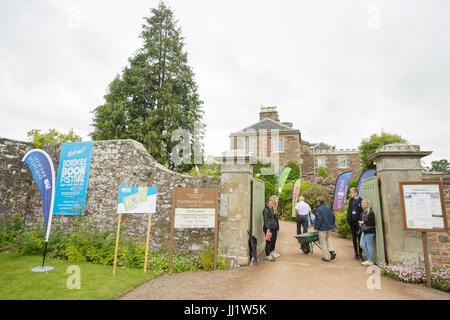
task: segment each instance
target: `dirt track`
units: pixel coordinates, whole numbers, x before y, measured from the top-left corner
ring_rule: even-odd
[[[296,228],[295,224],[280,221],[280,230],[275,250],[282,255],[273,262],[259,261],[257,265],[230,270],[220,270],[208,272],[193,272],[168,275],[163,275],[144,284],[119,298],[129,300],[156,300],[160,299],[209,300],[242,300],[333,299],[370,299],[405,299],[409,300],[422,299],[439,299],[450,300],[450,294],[434,289],[429,289],[420,284],[416,285],[403,283],[381,276],[380,281],[380,289],[369,289],[367,283],[369,278],[369,284],[373,284],[374,273],[367,273],[368,268],[353,259],[353,243],[332,233],[331,241],[337,254],[336,259],[330,263],[321,261],[321,251],[316,246],[313,254],[304,254],[299,248],[299,244],[294,237]]]

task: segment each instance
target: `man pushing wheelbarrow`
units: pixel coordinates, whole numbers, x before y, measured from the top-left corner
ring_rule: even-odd
[[[314,243],[321,248],[322,252],[322,260],[328,262],[335,259],[336,254],[330,242],[329,238],[329,234],[335,227],[335,216],[331,208],[323,203],[325,202],[324,197],[317,197],[317,205],[315,221],[314,226],[317,231],[305,233],[301,235],[297,235],[296,237],[300,244],[303,252],[306,253],[312,252],[313,245]],[[316,243],[319,241],[319,244]]]

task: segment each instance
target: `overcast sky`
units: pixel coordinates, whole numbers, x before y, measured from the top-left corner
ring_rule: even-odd
[[[341,148],[357,148],[362,139],[382,131],[399,134],[413,144],[434,153],[424,159],[426,163],[443,158],[450,159],[450,18],[450,1],[443,0],[411,1],[317,0],[255,1],[174,0],[165,2],[173,10],[183,34],[189,63],[195,73],[200,97],[204,102],[206,133],[204,143],[207,154],[218,155],[229,148],[229,134],[259,121],[260,106],[277,106],[281,122],[290,122],[300,131],[304,140],[311,142],[323,142]],[[108,85],[127,63],[127,59],[142,45],[139,36],[143,19],[159,1],[0,0],[0,137],[26,141],[26,131],[33,129],[47,130],[53,128],[65,133],[72,128],[87,141],[92,130],[92,110],[103,102]]]

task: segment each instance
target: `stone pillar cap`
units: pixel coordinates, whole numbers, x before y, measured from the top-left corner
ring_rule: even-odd
[[[222,156],[216,157],[214,157],[214,161],[215,160],[222,164],[239,163],[243,163],[256,164],[257,162],[255,157],[254,157],[242,150],[229,150],[231,151],[226,151],[222,152]]]
[[[373,155],[368,158],[368,160],[373,161],[377,159],[381,156],[399,156],[418,157],[422,157],[430,155],[433,151],[420,151],[420,146],[418,145],[403,144],[399,143],[392,144],[386,145],[377,150]]]

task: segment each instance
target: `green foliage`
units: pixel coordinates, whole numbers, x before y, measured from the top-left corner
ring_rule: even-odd
[[[42,145],[47,144],[59,143],[74,142],[81,142],[82,138],[73,132],[73,128],[66,134],[60,133],[55,129],[51,129],[46,133],[41,133],[41,130],[34,129],[27,132],[27,135],[33,144],[34,148],[42,148]]]
[[[351,232],[350,225],[348,224],[346,216],[347,212],[346,210],[341,210],[343,211],[334,211],[335,215],[335,221],[336,227],[334,231],[344,238],[351,239]]]
[[[277,190],[276,176],[275,175],[271,175],[261,174],[261,169],[264,168],[270,168],[271,164],[270,163],[264,164],[258,162],[258,163],[253,166],[253,176],[256,177],[261,180],[264,181],[265,185],[265,201],[267,201],[271,196],[276,194]]]
[[[44,238],[42,234],[36,231],[27,231],[29,232],[24,232],[19,236],[18,247],[18,252],[25,255],[42,255],[44,250],[45,242]]]
[[[54,226],[48,242],[47,257],[65,260],[91,263],[112,266],[114,257],[116,237],[114,230],[99,231],[95,223],[86,224],[82,217],[74,217],[58,227]],[[0,230],[0,238],[5,246],[9,246],[11,250],[24,255],[42,255],[45,247],[45,231],[42,223],[38,223],[32,230],[22,232],[23,222],[21,216],[17,216],[9,222],[4,221]],[[129,268],[143,268],[145,259],[145,244],[130,240],[121,235],[119,239],[117,266]],[[199,255],[187,253],[174,253],[172,269],[175,273],[202,269],[202,265]],[[147,269],[158,272],[168,272],[169,254],[167,250],[156,252],[149,252]],[[225,268],[225,262],[223,258],[218,260],[218,268]]]
[[[213,270],[214,268],[214,249],[213,245],[211,245],[204,247],[204,248],[200,254],[199,258],[201,266],[203,270]],[[221,269],[222,270],[227,268],[226,259],[217,252],[217,269]]]
[[[173,170],[187,172],[192,168],[192,164],[176,164],[172,157],[172,152],[175,146],[179,145],[179,140],[172,140],[172,135],[175,130],[182,129],[189,133],[186,141],[191,148],[193,154],[201,152],[201,139],[204,132],[205,125],[201,123],[203,115],[202,102],[199,98],[193,72],[187,61],[187,54],[184,50],[184,43],[180,28],[176,26],[177,22],[174,17],[172,10],[161,1],[157,8],[151,9],[152,15],[145,19],[140,36],[143,41],[143,45],[129,60],[129,65],[124,68],[122,74],[117,76],[110,84],[105,99],[105,103],[95,108],[93,122],[94,131],[89,135],[95,140],[118,139],[133,139],[142,143],[155,160]]]
[[[442,160],[432,161],[431,164],[431,168],[428,168],[427,172],[433,172],[450,173],[450,163],[445,159],[440,159]]]
[[[375,154],[376,150],[380,148],[385,145],[396,143],[408,143],[407,140],[403,139],[400,135],[387,133],[382,130],[381,135],[373,134],[370,137],[370,138],[362,140],[360,146],[358,147],[362,166],[362,173],[368,169],[375,169],[375,165],[374,165],[373,161],[369,161],[368,159],[371,155]]]
[[[287,181],[291,181],[294,180],[294,181],[300,178],[300,168],[297,162],[289,162],[286,166],[291,168],[291,170],[288,176]]]
[[[209,163],[204,163],[198,166],[194,166],[190,171],[189,174],[195,176],[200,175],[204,175],[213,176],[217,178],[219,178],[221,174],[221,165],[219,164],[214,163],[208,164]]]
[[[325,168],[321,167],[319,167],[318,176],[324,178],[324,179],[328,177],[329,177],[329,175],[326,170]]]
[[[24,225],[23,220],[20,214],[14,214],[11,221],[6,220],[2,220],[0,223],[0,247],[8,246],[13,243],[15,238],[24,230]]]

